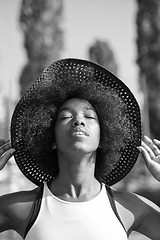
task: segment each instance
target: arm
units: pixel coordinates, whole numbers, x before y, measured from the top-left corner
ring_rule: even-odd
[[[137,195],[136,201],[135,201],[134,205],[136,206],[140,206],[139,211],[139,216],[137,219],[137,224],[135,220],[135,227],[133,230],[137,231],[145,235],[154,240],[156,240],[160,239],[160,208],[158,207],[153,203],[147,199],[143,197]],[[153,176],[156,180],[160,181],[160,141],[156,139],[152,140],[146,136],[145,136],[139,149],[145,162],[147,167]],[[135,212],[136,214],[136,210],[135,208]],[[134,223],[133,226],[134,228]]]
[[[145,198],[137,195],[138,200],[138,204],[140,204],[141,208],[139,218],[137,222],[139,223],[137,224],[133,230],[134,230],[143,234],[153,240],[157,240],[160,239],[160,208],[152,202]],[[134,225],[133,226],[134,228]]]
[[[6,230],[10,230],[10,229],[14,230],[18,233],[23,237],[24,236],[27,225],[32,215],[33,209],[33,202],[35,201],[37,194],[37,189],[34,189],[36,190],[19,192],[4,195],[0,197],[0,232],[2,232]]]
[[[11,229],[16,231],[17,232],[23,237],[25,232],[25,230],[31,216],[33,207],[33,203],[37,195],[37,189],[36,189],[32,191],[20,192],[9,194],[4,195],[0,197],[0,232]],[[15,150],[11,148],[11,144],[7,141],[3,140],[0,140],[0,170],[2,170],[10,158],[12,157]]]
[[[127,232],[128,237],[132,231],[136,231],[141,233],[153,240],[160,240],[160,208],[152,202],[145,198],[136,194],[125,192],[113,191],[116,204],[118,212]],[[160,145],[160,141],[154,139],[153,141],[149,138],[145,136],[141,146],[138,147],[151,174],[160,182]]]
[[[9,207],[9,203],[10,195],[6,195],[8,196],[4,196],[0,197],[0,230],[1,232],[9,229],[12,229],[12,223],[10,221],[7,211],[7,204]],[[12,157],[15,150],[11,148],[11,144],[7,141],[2,139],[0,141],[0,170],[2,170],[10,158]]]
[[[136,231],[141,233],[153,240],[159,240],[160,238],[160,211],[159,207],[152,202],[145,198],[139,195],[127,192],[122,192],[114,190],[113,192],[117,210],[122,221],[124,225],[128,236],[130,235],[132,231]]]

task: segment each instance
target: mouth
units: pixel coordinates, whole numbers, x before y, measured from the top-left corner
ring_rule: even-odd
[[[70,135],[72,136],[76,136],[81,137],[82,136],[86,136],[86,134],[82,132],[74,132]]]
[[[74,129],[74,131],[72,131],[71,136],[79,137],[88,136],[89,136],[88,132],[84,129]]]

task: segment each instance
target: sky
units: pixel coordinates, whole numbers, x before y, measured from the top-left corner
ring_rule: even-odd
[[[64,0],[64,6],[62,22],[62,27],[64,31],[64,48],[61,55],[62,58],[69,57],[73,57],[87,59],[88,55],[87,53],[88,49],[97,39],[105,41],[109,44],[114,54],[118,67],[118,76],[131,90],[138,99],[138,86],[137,82],[138,74],[138,69],[135,62],[137,53],[135,39],[136,41],[136,26],[135,22],[136,16],[136,0]],[[18,81],[22,68],[26,62],[26,57],[25,50],[23,47],[23,35],[20,29],[19,22],[19,11],[21,3],[21,0],[0,0],[0,37],[1,41],[0,48],[0,94],[4,96],[10,96],[10,98],[14,100],[18,99],[19,89]]]
[[[94,42],[97,39],[105,41],[109,44],[114,54],[116,61],[118,65],[118,75],[131,89],[135,94],[137,90],[137,80],[138,70],[135,62],[137,54],[136,43],[136,23],[135,25],[137,6],[135,0],[69,0],[65,0],[64,11],[65,46],[64,57],[71,56],[81,58],[88,58],[88,49]]]
[[[22,0],[0,0],[0,40],[0,95],[8,96],[12,99],[16,100],[19,93],[18,79],[22,69],[26,61],[26,57],[25,52],[23,48],[23,36],[20,30],[20,27],[18,23],[19,13],[19,9],[21,1]]]

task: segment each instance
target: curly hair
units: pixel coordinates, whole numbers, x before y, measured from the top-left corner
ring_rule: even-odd
[[[58,159],[56,150],[51,149],[54,142],[54,128],[56,121],[58,110],[65,101],[72,98],[78,98],[88,100],[98,115],[100,126],[100,148],[97,149],[97,155],[95,171],[95,175],[99,181],[103,180],[103,175],[110,172],[120,157],[121,152],[129,141],[133,141],[134,135],[134,125],[129,116],[126,105],[118,94],[110,87],[104,88],[100,83],[98,84],[93,81],[93,83],[85,82],[87,83],[78,86],[71,81],[71,83],[67,85],[63,84],[63,86],[56,85],[52,86],[45,86],[45,92],[42,88],[32,100],[32,104],[30,104],[26,107],[23,119],[22,126],[23,131],[22,134],[26,149],[31,151],[35,159],[42,164],[50,166],[53,169],[55,177],[58,173]]]

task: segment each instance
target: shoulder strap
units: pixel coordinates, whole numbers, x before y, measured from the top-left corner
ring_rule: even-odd
[[[24,240],[26,236],[29,231],[33,225],[39,213],[41,205],[42,198],[44,186],[44,184],[42,184],[39,188],[39,190],[36,198],[34,203],[32,215],[29,221],[25,231]]]
[[[111,188],[107,185],[106,184],[106,188],[109,200],[112,208],[116,216],[120,222],[124,229],[126,232],[126,230],[122,221],[118,213],[114,199],[114,198]]]

